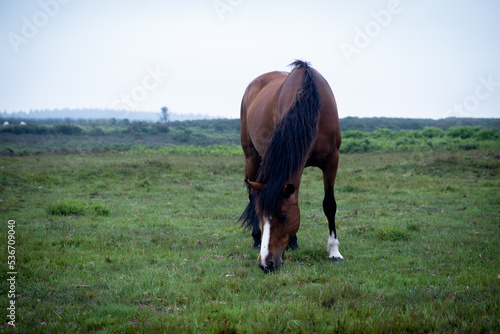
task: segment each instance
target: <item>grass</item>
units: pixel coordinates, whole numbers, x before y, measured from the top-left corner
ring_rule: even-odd
[[[104,205],[100,204],[87,204],[80,200],[76,200],[67,199],[63,200],[58,200],[57,202],[49,204],[47,209],[47,213],[51,215],[61,215],[65,216],[91,214],[106,216],[110,215],[109,214],[109,210]]]
[[[7,244],[7,220],[16,220],[16,257],[17,263],[16,328],[11,332],[91,332],[114,333],[152,332],[266,333],[271,332],[497,332],[500,325],[499,237],[500,233],[500,160],[497,151],[479,150],[439,152],[342,154],[336,189],[338,208],[337,218],[341,252],[346,259],[343,265],[328,262],[326,248],[328,226],[321,208],[322,194],[321,173],[316,169],[306,169],[302,181],[300,200],[302,223],[298,235],[300,249],[286,254],[285,265],[273,274],[264,275],[255,263],[259,251],[252,250],[252,238],[235,224],[248,201],[243,184],[244,159],[241,155],[173,154],[167,151],[135,150],[125,154],[109,152],[105,154],[5,157],[0,161],[1,239]],[[7,252],[1,251],[2,272],[7,273]],[[7,296],[8,285],[1,285],[2,296]],[[2,297],[2,308],[6,309],[7,299]]]

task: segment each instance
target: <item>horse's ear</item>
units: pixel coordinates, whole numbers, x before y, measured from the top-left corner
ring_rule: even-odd
[[[249,185],[249,186],[255,190],[260,191],[264,188],[265,184],[255,182],[247,180],[244,181]]]
[[[286,186],[285,184],[284,190],[283,190],[285,198],[287,198],[292,195],[295,191],[296,189],[294,185],[292,184],[287,184]]]

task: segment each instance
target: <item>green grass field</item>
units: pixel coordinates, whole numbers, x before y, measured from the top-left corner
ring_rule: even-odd
[[[8,220],[15,220],[16,278],[16,328],[7,325],[9,284],[2,284],[3,331],[69,333],[78,332],[127,333],[142,332],[216,333],[447,332],[498,332],[500,327],[500,177],[500,155],[498,150],[482,150],[399,153],[355,153],[342,155],[336,187],[338,233],[345,264],[328,263],[326,248],[328,228],[322,209],[322,179],[319,169],[306,169],[301,186],[300,202],[302,222],[298,235],[300,250],[285,253],[285,263],[277,272],[265,275],[258,267],[249,231],[243,232],[236,223],[248,200],[243,184],[244,162],[242,154],[218,155],[175,155],[167,151],[133,150],[126,153],[48,155],[2,157],[0,161],[1,268],[4,281],[8,271],[7,262]]]

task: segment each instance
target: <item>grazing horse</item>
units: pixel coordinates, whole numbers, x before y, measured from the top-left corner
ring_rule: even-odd
[[[292,72],[272,72],[261,75],[251,82],[244,93],[241,106],[241,143],[246,159],[246,181],[249,193],[249,203],[239,220],[245,228],[251,228],[255,248],[260,249],[258,261],[259,267],[266,273],[274,270],[282,264],[285,249],[298,247],[296,234],[300,224],[300,211],[298,205],[299,190],[303,169],[308,166],[317,166],[323,171],[324,193],[323,208],[329,224],[328,248],[330,261],[343,262],[343,258],[338,249],[338,242],[335,225],[336,203],[334,196],[334,186],[339,158],[339,148],[341,144],[341,137],[336,103],[331,88],[323,76],[306,62],[297,60],[291,64]]]

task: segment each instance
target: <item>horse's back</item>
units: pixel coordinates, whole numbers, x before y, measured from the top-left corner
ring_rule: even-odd
[[[288,111],[294,102],[301,86],[305,69],[301,68],[293,71],[291,73],[278,71],[266,73],[253,80],[248,86],[243,97],[241,109],[241,122],[242,128],[241,136],[242,146],[253,146],[261,156],[264,151],[267,143],[267,138],[276,124]],[[317,140],[311,152],[311,160],[307,165],[317,165],[316,161],[336,150],[340,147],[340,130],[336,102],[332,91],[326,79],[315,69],[309,68],[314,74],[314,80],[320,99],[320,116]]]

